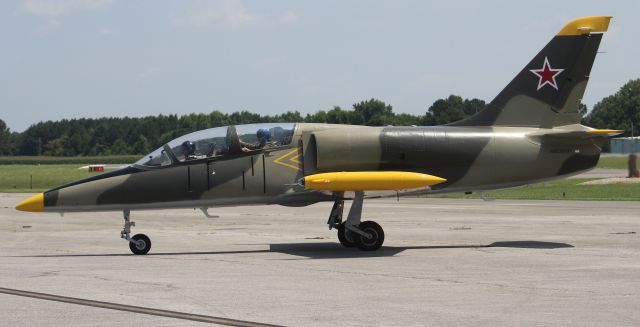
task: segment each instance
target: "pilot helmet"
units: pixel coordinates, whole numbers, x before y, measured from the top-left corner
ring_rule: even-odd
[[[186,141],[182,143],[182,146],[185,153],[185,155],[191,155],[195,154],[196,146],[194,142],[190,141]]]
[[[270,138],[270,133],[269,129],[265,128],[260,128],[257,132],[256,134],[259,139],[262,138],[264,138],[267,142]]]

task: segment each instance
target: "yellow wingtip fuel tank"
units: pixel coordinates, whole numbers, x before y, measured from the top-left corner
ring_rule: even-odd
[[[446,181],[446,179],[426,174],[410,172],[392,171],[383,172],[375,171],[367,171],[363,172],[339,172],[323,173],[306,176],[304,179],[304,186],[309,189],[331,191],[357,191],[380,190],[399,190],[420,188],[435,185]]]

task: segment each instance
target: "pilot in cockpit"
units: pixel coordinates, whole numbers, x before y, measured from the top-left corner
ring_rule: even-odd
[[[191,160],[196,159],[196,146],[194,142],[188,141],[186,141],[182,143],[182,151],[185,157],[185,160]]]
[[[255,150],[263,149],[269,147],[275,146],[275,142],[269,142],[270,137],[271,135],[269,129],[265,128],[261,128],[257,131],[256,135],[258,139],[258,143],[253,144],[251,143],[244,142],[240,139],[240,144],[242,147],[242,151],[247,152]]]

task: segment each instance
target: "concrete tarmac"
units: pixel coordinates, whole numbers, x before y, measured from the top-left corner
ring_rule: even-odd
[[[640,326],[640,202],[528,201],[410,198],[365,201],[364,218],[378,221],[385,229],[386,243],[377,253],[342,248],[325,224],[331,206],[329,202],[302,208],[263,206],[212,209],[220,218],[207,220],[200,211],[180,210],[132,212],[135,233],[145,233],[153,240],[150,256],[131,256],[126,242],[118,238],[122,223],[121,213],[42,214],[17,212],[12,207],[27,195],[0,194],[0,288],[4,288],[109,303],[106,308],[0,293],[0,326],[205,326],[202,322],[122,310],[132,306],[214,317],[247,321],[247,325],[267,324],[297,326]]]
[[[609,169],[596,168],[580,174],[569,177],[570,178],[587,178],[592,179],[615,178],[619,177],[622,178],[626,178],[628,175],[628,170],[622,169]]]

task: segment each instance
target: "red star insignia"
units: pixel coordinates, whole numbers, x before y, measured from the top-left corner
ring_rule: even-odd
[[[553,69],[550,65],[547,57],[545,57],[544,63],[542,69],[534,69],[530,70],[531,72],[539,77],[538,85],[537,90],[539,90],[546,85],[550,86],[557,90],[558,90],[558,86],[555,77],[565,70],[563,69]]]

